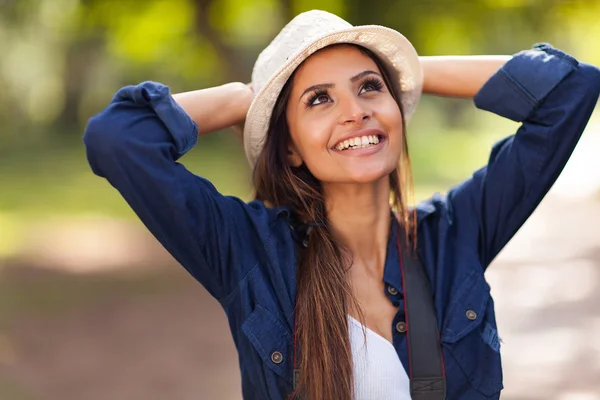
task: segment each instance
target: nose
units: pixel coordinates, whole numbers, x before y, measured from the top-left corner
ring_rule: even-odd
[[[341,107],[340,108],[341,112],[338,119],[338,123],[342,125],[353,124],[360,124],[369,120],[372,116],[372,112],[366,108],[364,104],[361,104],[360,99],[354,98],[350,98],[339,102]]]

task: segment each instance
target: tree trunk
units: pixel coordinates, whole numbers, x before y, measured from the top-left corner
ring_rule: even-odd
[[[224,72],[224,77],[226,81],[247,81],[249,78],[241,56],[235,49],[223,42],[220,33],[211,26],[208,17],[208,10],[213,0],[196,0],[195,26],[196,32],[206,38],[214,47],[221,61],[221,65]]]

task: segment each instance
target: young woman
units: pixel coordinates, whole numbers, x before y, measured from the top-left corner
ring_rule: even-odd
[[[106,109],[90,120],[84,137],[91,169],[118,189],[146,226],[169,251],[223,306],[239,355],[244,399],[283,399],[300,395],[308,399],[409,399],[409,359],[399,236],[409,238],[424,268],[429,278],[443,355],[448,399],[497,399],[503,386],[498,337],[490,289],[484,278],[485,269],[534,210],[562,170],[588,121],[600,93],[600,71],[544,44],[510,57],[418,57],[409,42],[396,31],[376,26],[353,27],[332,14],[312,10],[293,19],[260,55],[253,71],[252,88],[239,82],[172,96],[165,85],[149,82],[120,89]],[[443,197],[437,196],[409,211],[406,201],[410,183],[406,125],[422,93],[473,98],[477,107],[523,123],[519,130],[493,147],[488,164]],[[257,199],[249,203],[219,194],[209,181],[192,174],[176,161],[196,143],[197,135],[244,123],[245,151],[253,168]],[[298,386],[293,388],[293,369],[300,370]]]

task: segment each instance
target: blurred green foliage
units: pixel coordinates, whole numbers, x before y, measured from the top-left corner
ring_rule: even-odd
[[[595,16],[600,15],[600,2],[593,0],[568,1],[562,0],[412,0],[399,1],[385,0],[368,3],[368,8],[363,2],[343,0],[150,0],[143,2],[132,0],[0,0],[0,50],[2,54],[0,77],[3,89],[0,95],[0,121],[3,127],[3,138],[39,139],[39,128],[49,135],[77,134],[81,131],[87,119],[105,105],[119,86],[148,79],[166,82],[176,91],[202,87],[232,80],[248,81],[255,56],[293,15],[311,8],[322,8],[339,14],[355,24],[375,23],[392,27],[405,34],[421,54],[459,54],[512,53],[539,41],[549,41],[592,62],[600,62],[600,46],[591,46],[591,38],[599,37],[600,29]]]
[[[147,80],[161,81],[169,85],[174,92],[195,89],[234,80],[248,81],[255,57],[288,20],[301,11],[318,8],[334,12],[356,24],[375,23],[395,28],[407,36],[421,54],[511,54],[540,41],[548,41],[574,54],[580,59],[600,64],[600,46],[592,45],[594,38],[600,37],[600,1],[528,0],[383,0],[366,3],[352,0],[100,0],[0,0],[0,124],[2,128],[0,138],[0,236],[27,220],[57,213],[103,213],[123,217],[132,217],[125,203],[108,184],[94,177],[87,166],[81,136],[88,118],[106,106],[114,92],[121,86]],[[496,140],[515,130],[515,125],[475,110],[471,102],[425,98],[410,128],[410,139],[418,198],[463,179],[485,162],[489,146]],[[249,174],[241,148],[230,133],[224,132],[201,140],[201,145],[182,160],[190,169],[211,179],[222,192],[248,198],[251,194]]]

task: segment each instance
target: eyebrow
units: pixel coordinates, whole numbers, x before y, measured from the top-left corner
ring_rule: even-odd
[[[320,91],[332,88],[336,85],[332,83],[323,83],[321,84],[313,85],[304,90],[300,97],[301,99],[306,93]],[[350,82],[354,83],[359,80],[368,75],[372,75],[373,74],[381,77],[380,73],[370,70],[365,70],[350,78]]]

